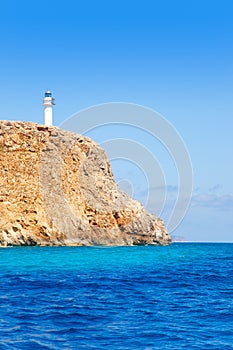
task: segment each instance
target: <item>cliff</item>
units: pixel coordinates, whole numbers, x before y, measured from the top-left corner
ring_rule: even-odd
[[[142,245],[146,244],[161,245],[168,245],[171,240],[164,227],[163,221],[146,212],[140,203],[132,199],[120,190],[114,180],[110,165],[104,151],[94,142],[89,138],[54,127],[47,127],[33,123],[0,121],[0,246],[19,245]]]

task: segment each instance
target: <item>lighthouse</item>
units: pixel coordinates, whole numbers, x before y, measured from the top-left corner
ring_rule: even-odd
[[[52,126],[53,122],[53,107],[55,104],[55,100],[52,96],[52,95],[51,91],[47,90],[48,91],[45,91],[43,102],[44,110],[44,124],[47,126]]]

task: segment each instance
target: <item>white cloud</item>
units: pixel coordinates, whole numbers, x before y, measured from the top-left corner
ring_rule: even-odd
[[[222,190],[223,188],[223,186],[219,184],[217,184],[214,186],[209,188],[209,192],[212,193],[216,193]]]
[[[233,195],[227,194],[223,195],[219,195],[211,193],[205,193],[203,194],[198,194],[193,196],[192,201],[192,206],[199,207],[203,207],[208,208],[221,210],[225,211],[229,211],[233,210]]]

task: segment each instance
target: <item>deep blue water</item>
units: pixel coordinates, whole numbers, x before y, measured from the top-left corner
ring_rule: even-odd
[[[95,247],[38,247],[4,248],[0,250],[0,349],[147,349],[233,349],[233,244],[174,244],[168,247],[117,247],[111,248]]]

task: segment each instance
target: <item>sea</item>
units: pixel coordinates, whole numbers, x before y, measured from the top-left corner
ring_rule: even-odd
[[[199,243],[175,243],[166,247],[147,246],[129,247],[16,247],[0,249],[0,349],[108,349],[112,350],[143,349],[147,350],[156,349],[214,349],[218,350],[233,349],[233,244]]]

